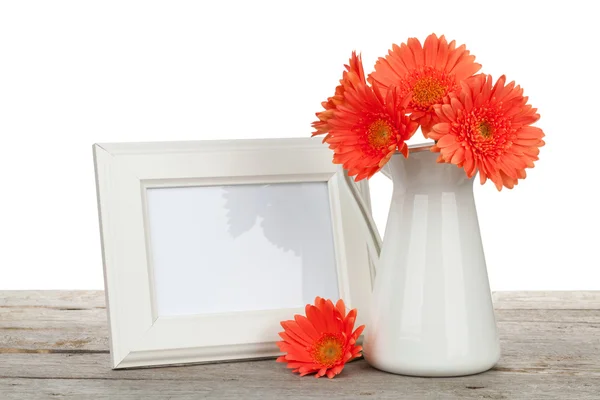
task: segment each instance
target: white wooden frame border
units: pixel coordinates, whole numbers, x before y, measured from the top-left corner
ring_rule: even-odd
[[[292,318],[295,313],[303,313],[304,309],[289,309],[213,314],[175,317],[158,317],[154,300],[146,209],[146,190],[150,188],[216,185],[306,182],[327,182],[329,193],[340,295],[350,307],[359,309],[359,323],[365,323],[372,283],[364,233],[350,194],[342,186],[341,169],[331,163],[332,152],[317,139],[303,138],[250,140],[148,143],[94,144],[94,152],[107,307],[109,320],[111,358],[113,368],[117,368],[271,357],[280,354],[274,342],[278,340],[279,321]]]

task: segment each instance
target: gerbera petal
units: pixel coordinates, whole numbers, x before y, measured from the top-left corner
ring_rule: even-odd
[[[349,312],[344,321],[343,333],[344,332],[349,338],[352,334],[352,330],[354,326],[356,318],[357,313],[356,309],[354,309]]]
[[[323,332],[327,331],[327,320],[319,308],[311,305],[306,308],[306,315],[313,325],[318,332]]]
[[[331,300],[327,300],[324,304],[324,309],[321,310],[325,316],[326,328],[325,332],[332,333],[330,332],[335,332],[340,329],[337,325],[335,315],[335,308]]]
[[[354,337],[356,339],[361,335],[365,328],[365,325],[361,325],[352,333],[352,337]]]
[[[302,342],[297,340],[292,336],[284,331],[285,332],[280,332],[279,335],[285,342],[292,344],[299,347],[304,347],[307,345],[306,344]]]
[[[458,112],[464,110],[464,106],[457,97],[453,97],[450,99],[450,103],[458,118]]]
[[[400,75],[408,72],[409,71],[408,67],[404,64],[403,60],[399,57],[393,56],[395,57],[390,57],[386,59],[380,59],[389,64],[390,69],[392,69],[395,75]],[[391,74],[387,76],[392,80],[393,74]],[[389,82],[386,86],[393,83],[393,81]]]
[[[419,66],[424,64],[424,56],[423,49],[419,40],[415,38],[409,38],[406,47],[408,51],[403,52],[408,60],[408,62],[405,62],[408,68],[415,68]],[[402,44],[401,49],[406,45]]]
[[[350,361],[353,357],[353,353],[350,351],[349,351],[345,353],[343,358],[344,362],[346,362]]]
[[[312,136],[318,135],[326,133],[330,130],[330,126],[328,122],[333,116],[333,112],[336,108],[344,103],[344,93],[347,87],[353,87],[360,83],[365,83],[364,69],[363,69],[361,56],[357,55],[355,51],[353,51],[348,65],[344,65],[346,69],[343,73],[339,85],[336,87],[334,96],[321,103],[325,111],[317,113],[316,115],[319,120],[312,123],[312,127],[316,130],[312,134]]]
[[[456,118],[456,114],[453,107],[449,104],[444,104],[440,107],[439,108],[440,112],[437,114],[442,114],[444,118],[446,121],[444,122],[449,122],[455,120]]]
[[[540,139],[545,136],[543,132],[540,128],[531,126],[526,126],[522,128],[518,131],[518,136],[523,139]]]
[[[541,143],[540,142],[541,140],[537,138],[530,139],[528,138],[517,137],[514,141],[515,144],[518,144],[522,146],[536,146]]]
[[[306,317],[299,315],[295,315],[294,319],[298,325],[302,330],[304,332],[309,336],[312,341],[317,340],[319,336],[319,332],[315,329],[313,325]]]
[[[448,123],[437,123],[439,124],[435,124],[432,128],[432,131],[441,136],[449,134],[451,130],[451,125]]]
[[[300,369],[305,370],[314,370],[319,368],[319,365],[313,362],[305,362],[293,361],[289,361],[287,365],[288,368],[292,368],[300,370]]]
[[[441,148],[447,147],[453,145],[457,143],[456,139],[454,135],[445,135],[437,142],[437,146]]]
[[[287,353],[285,357],[286,360],[290,361],[305,362],[309,362],[313,361],[313,360],[309,354],[305,352],[294,352],[294,346],[290,345],[282,345],[281,347],[280,345],[280,350]]]
[[[444,70],[447,62],[450,49],[443,34],[439,39],[438,52],[435,63],[435,68],[439,70]]]
[[[463,147],[459,145],[458,149],[456,149],[456,150],[452,156],[450,163],[454,164],[458,164],[464,162],[464,159],[465,151]]]
[[[448,60],[446,64],[445,70],[449,72],[454,68],[456,64],[460,57],[464,54],[466,50],[466,46],[464,44],[451,51],[449,55]]]
[[[295,340],[302,344],[307,345],[311,343],[312,341],[311,337],[294,321],[281,321],[281,325],[288,334],[292,336]]]
[[[430,65],[432,66],[436,64],[437,53],[438,49],[438,37],[434,34],[430,34],[426,39],[423,46],[423,49],[425,57],[425,65]]]
[[[409,152],[409,151],[408,147],[406,143],[403,143],[400,148],[399,150],[401,154],[403,154],[405,158],[408,158]],[[393,153],[390,153],[390,157],[391,155]]]
[[[465,163],[464,161],[463,167],[468,177],[470,178],[474,176],[476,172],[476,164],[472,154],[472,152],[470,148],[466,148],[465,153]]]
[[[336,375],[340,374],[344,368],[344,364],[340,364],[342,365],[338,365],[334,367],[333,367],[331,371]]]
[[[362,346],[357,346],[353,349],[352,354],[353,358],[357,356],[360,356],[360,352],[362,351]]]
[[[461,81],[473,75],[478,72],[481,68],[481,64],[475,63],[475,56],[469,55],[470,56],[463,57],[453,68],[450,73],[455,75],[457,80]]]
[[[339,299],[336,304],[336,308],[342,318],[344,318],[346,314],[346,307],[344,301],[341,299]]]

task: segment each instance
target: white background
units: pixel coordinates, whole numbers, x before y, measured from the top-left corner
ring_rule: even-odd
[[[547,144],[535,169],[515,190],[498,193],[491,184],[475,189],[492,288],[496,290],[527,289],[600,289],[598,167],[596,143],[600,135],[598,120],[600,97],[597,14],[594,1],[499,1],[495,2],[421,1],[271,1],[34,1],[0,1],[0,289],[99,289],[103,287],[91,145],[95,142],[173,140],[307,136],[320,102],[331,95],[353,48],[362,51],[367,72],[392,44],[435,32],[467,45],[487,71],[496,77],[503,73],[523,86],[542,116],[539,124],[547,133]],[[389,201],[390,184],[377,177],[373,180],[375,218],[383,225]]]

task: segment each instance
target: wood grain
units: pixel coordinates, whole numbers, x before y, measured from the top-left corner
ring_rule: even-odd
[[[493,370],[478,375],[456,378],[415,378],[392,375],[373,369],[363,359],[350,363],[341,375],[332,380],[297,377],[272,360],[117,371],[110,370],[109,362],[106,316],[103,292],[0,292],[0,399],[145,399],[187,399],[210,398],[235,399],[347,399],[354,398],[377,399],[600,399],[600,292],[507,292],[494,294],[503,353],[501,360]]]
[[[0,353],[38,352],[42,353],[65,352],[84,353],[95,352],[108,352],[108,332],[104,293],[100,291],[77,291],[73,292],[51,291],[5,291],[0,293]]]
[[[518,291],[514,292],[510,291],[504,292],[494,292],[493,295],[494,304],[496,309],[585,309],[600,310],[600,296],[598,291]]]

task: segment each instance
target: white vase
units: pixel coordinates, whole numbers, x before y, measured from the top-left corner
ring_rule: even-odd
[[[473,192],[473,180],[466,177],[464,170],[453,165],[436,163],[437,154],[422,148],[413,150],[407,160],[400,154],[395,154],[386,166],[394,184],[393,196],[382,248],[376,227],[359,193],[347,176],[346,181],[364,217],[371,239],[370,247],[375,258],[381,249],[377,262],[373,299],[364,341],[364,355],[368,363],[374,367],[392,373],[427,377],[468,375],[485,371],[493,367],[500,357],[500,348]]]

